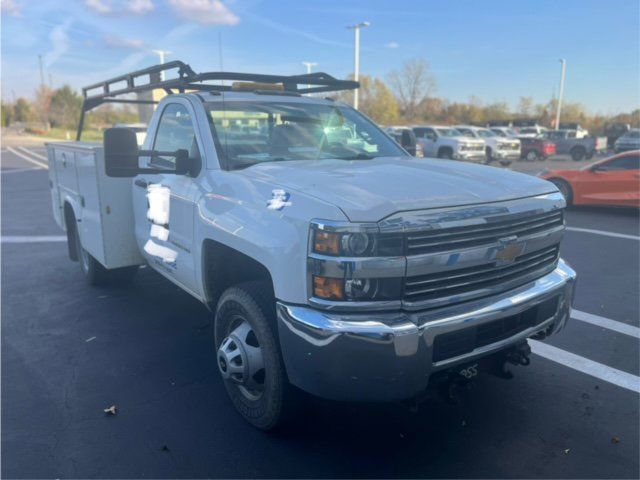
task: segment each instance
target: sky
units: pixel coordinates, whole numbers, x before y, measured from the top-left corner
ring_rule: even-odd
[[[154,49],[168,50],[167,60],[178,59],[190,64],[196,71],[213,70],[287,74],[305,73],[304,61],[318,63],[314,69],[344,78],[353,72],[353,31],[346,26],[365,21],[372,23],[361,34],[361,73],[385,78],[409,59],[426,58],[437,83],[436,95],[451,101],[466,101],[473,95],[485,103],[504,101],[515,108],[520,97],[530,97],[541,103],[549,101],[559,88],[561,58],[568,60],[564,100],[583,103],[591,113],[614,114],[640,108],[640,2],[636,0],[480,0],[320,0],[2,0],[1,90],[3,100],[23,96],[31,98],[40,82],[38,55],[42,55],[45,80],[56,88],[66,83],[76,88],[158,63]]]

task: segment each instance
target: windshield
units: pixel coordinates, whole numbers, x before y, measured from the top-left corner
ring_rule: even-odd
[[[227,163],[228,169],[243,168],[257,163],[294,160],[351,159],[369,159],[381,156],[406,156],[405,152],[375,125],[356,111],[346,106],[295,102],[226,101],[206,104],[216,144]]]
[[[640,130],[630,130],[630,131],[626,133],[623,137],[626,138],[640,138]]]
[[[463,135],[469,137],[475,137],[477,136],[475,132],[471,129],[458,127],[455,129]]]
[[[462,136],[462,135],[458,130],[451,128],[437,128],[434,130],[436,130],[439,136],[448,137],[453,137]]]
[[[487,138],[491,138],[496,136],[497,135],[493,132],[487,129],[481,129],[477,130],[477,132],[480,137]]]

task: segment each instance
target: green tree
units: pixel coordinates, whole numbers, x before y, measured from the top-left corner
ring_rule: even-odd
[[[66,85],[59,89],[55,90],[51,98],[49,117],[52,126],[61,127],[67,127],[71,128],[76,126],[79,119],[82,102],[81,98],[70,86]]]
[[[27,122],[32,121],[34,116],[32,106],[30,102],[26,99],[21,97],[16,102],[14,108],[14,117],[15,121],[22,122]]]
[[[14,118],[14,105],[10,103],[6,103],[3,101],[0,106],[1,114],[1,123],[2,127],[9,126],[12,122]]]

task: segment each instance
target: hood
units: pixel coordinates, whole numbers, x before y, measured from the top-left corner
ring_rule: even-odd
[[[427,209],[496,202],[554,192],[556,188],[550,183],[535,177],[497,168],[449,160],[418,159],[411,157],[379,157],[371,160],[357,160],[353,161],[333,160],[272,162],[254,165],[238,172],[256,181],[267,182],[289,193],[294,203],[296,194],[309,195],[330,203],[341,209],[350,220],[356,222],[374,222],[400,211]]]
[[[479,138],[468,136],[459,136],[457,137],[445,137],[447,138],[460,141],[462,143],[476,144],[480,144],[484,143],[484,140]]]

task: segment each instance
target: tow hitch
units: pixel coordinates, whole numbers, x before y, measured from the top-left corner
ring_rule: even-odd
[[[530,362],[531,349],[526,340],[520,344],[514,347],[500,353],[498,357],[494,360],[493,368],[489,369],[490,373],[499,378],[508,379],[513,379],[513,374],[509,368],[509,364],[513,365],[528,366]]]

